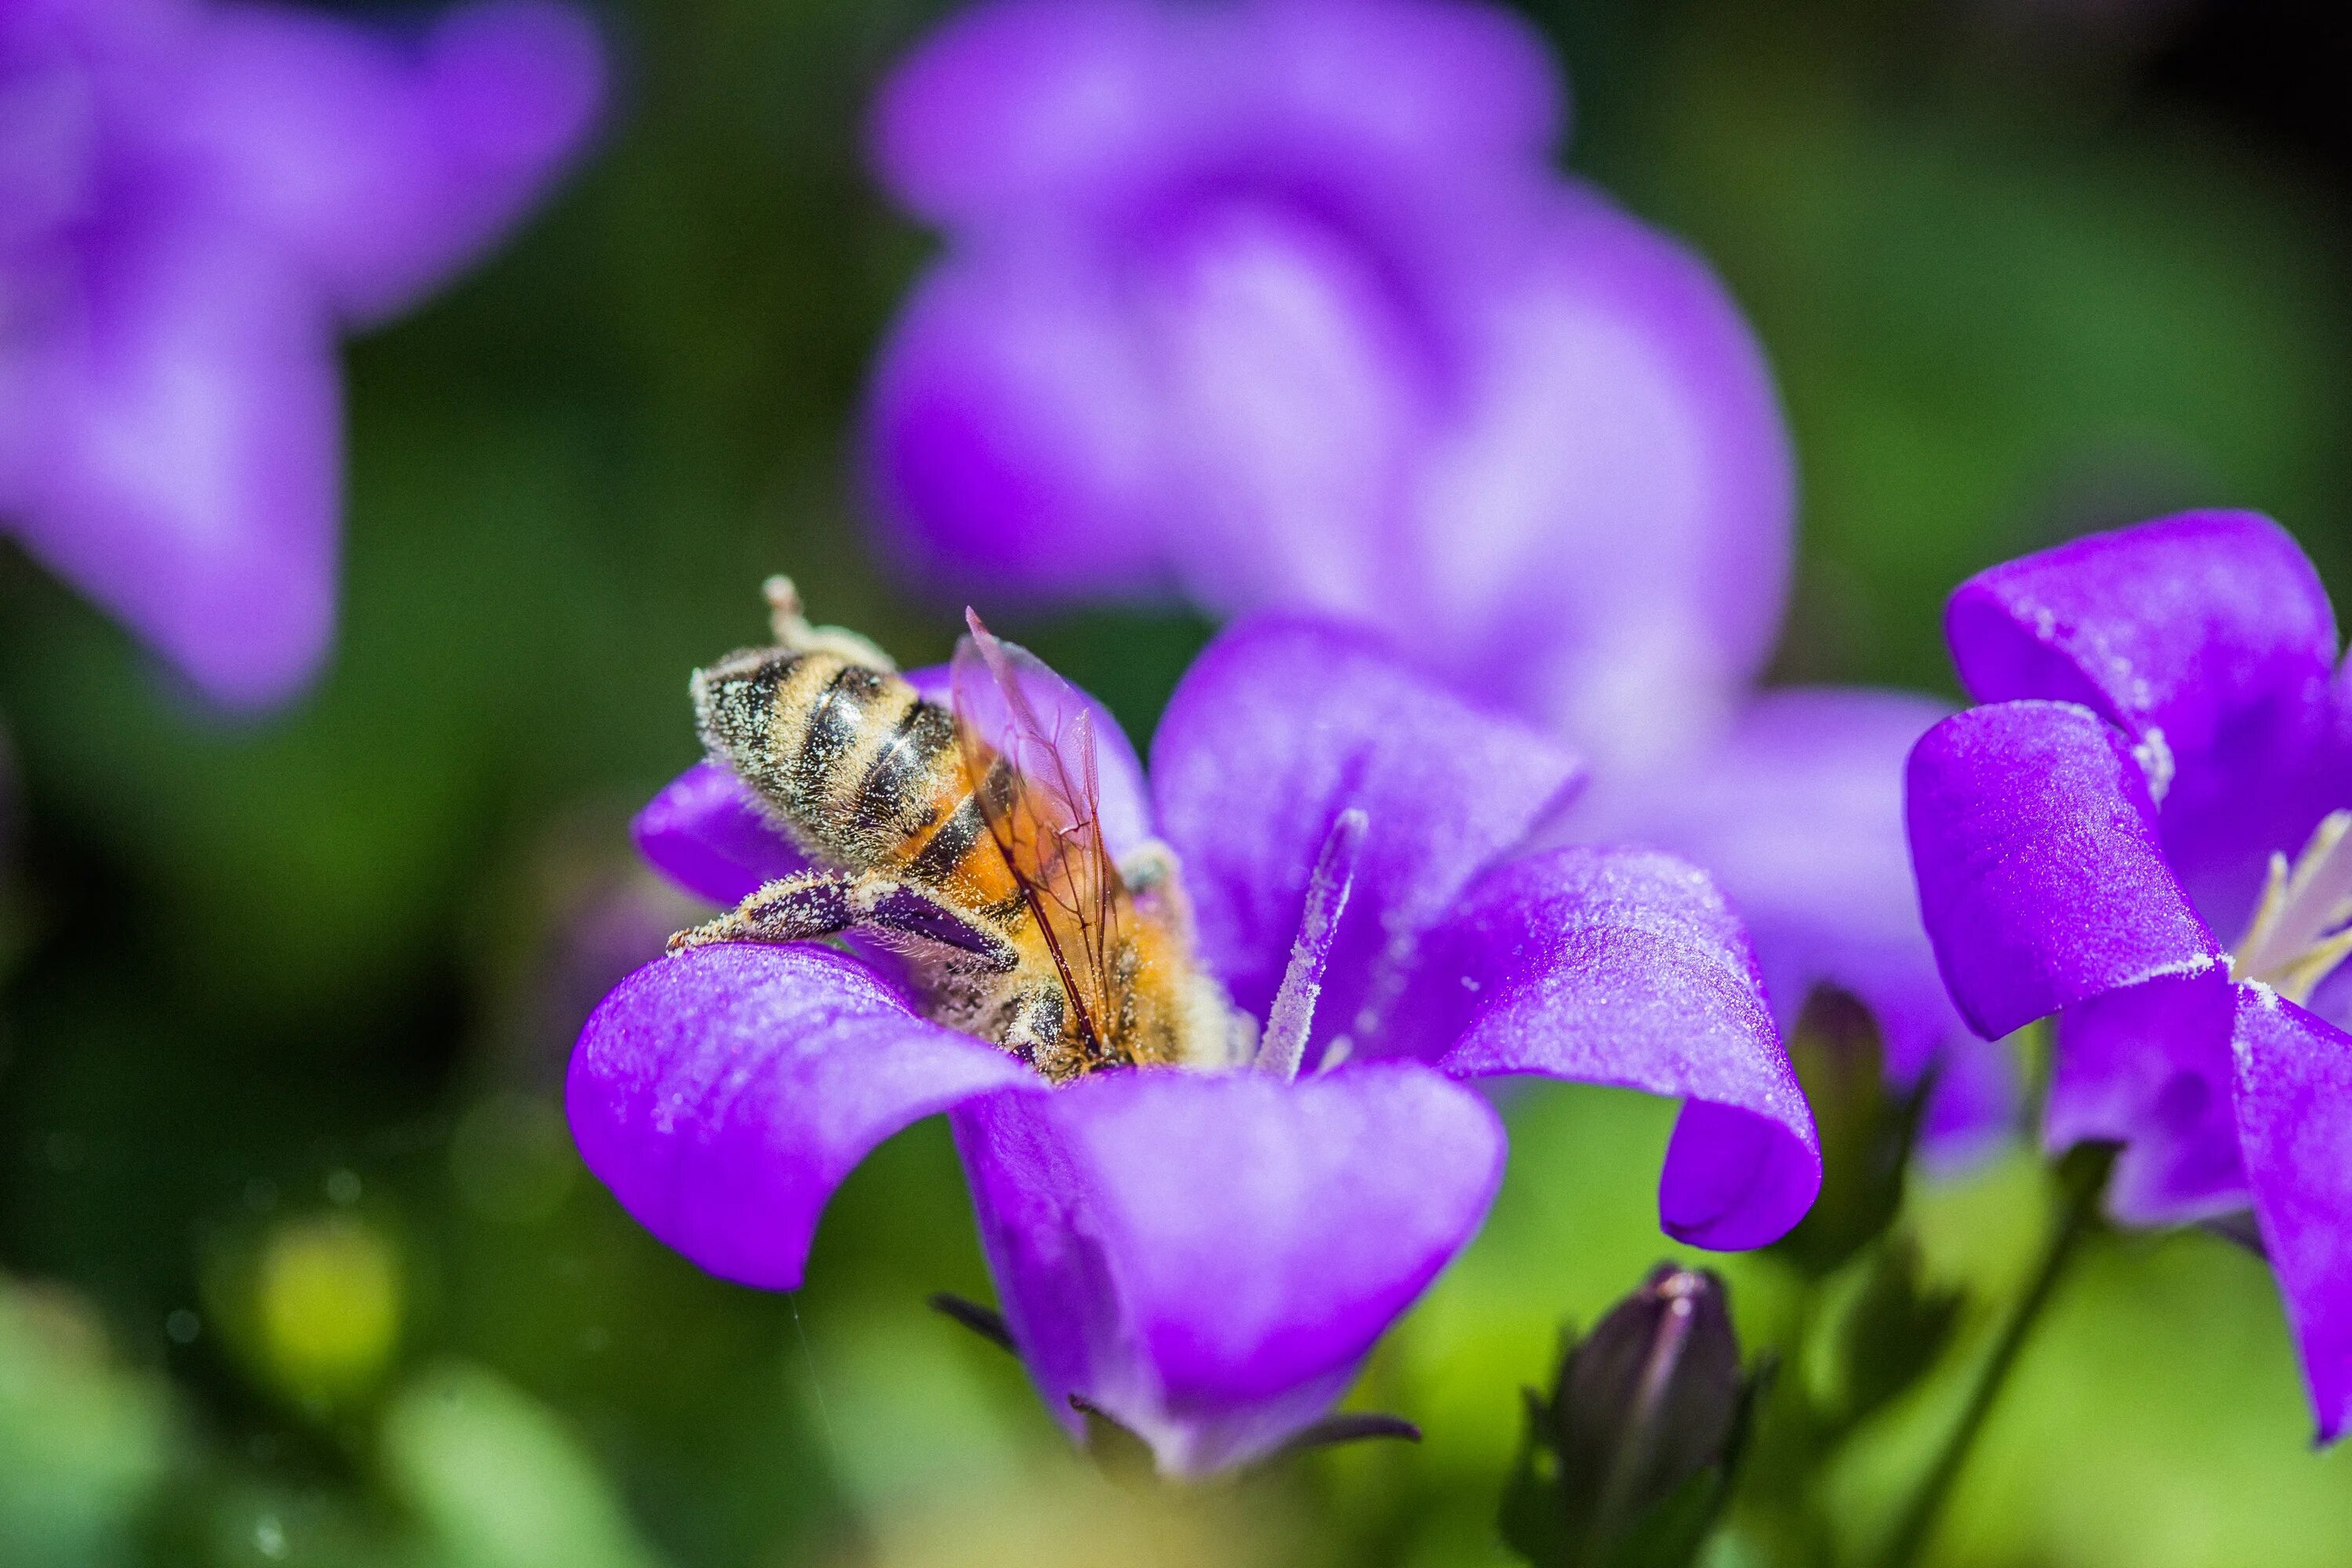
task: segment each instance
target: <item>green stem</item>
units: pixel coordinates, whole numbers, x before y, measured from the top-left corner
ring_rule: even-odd
[[[2095,1226],[2098,1207],[2117,1152],[2116,1144],[2084,1144],[2069,1153],[2058,1167],[2063,1199],[2030,1284],[2012,1309],[1988,1359],[1980,1370],[1962,1414],[1931,1468],[1926,1474],[1876,1561],[1881,1568],[1910,1568],[1930,1539],[1950,1493],[2024,1346],[2084,1239]]]

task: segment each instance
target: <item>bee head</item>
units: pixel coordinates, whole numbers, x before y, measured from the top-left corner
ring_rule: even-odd
[[[748,778],[756,778],[769,752],[778,690],[802,655],[781,648],[743,649],[692,674],[690,685],[698,731],[709,754]]]

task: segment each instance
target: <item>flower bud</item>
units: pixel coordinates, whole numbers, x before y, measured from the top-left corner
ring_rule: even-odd
[[[1548,1400],[1529,1391],[1529,1439],[1505,1507],[1504,1531],[1516,1549],[1542,1565],[1687,1562],[1702,1544],[1724,1494],[1744,1429],[1754,1384],[1743,1377],[1724,1284],[1715,1273],[1661,1265],[1584,1338],[1566,1350],[1555,1391]]]

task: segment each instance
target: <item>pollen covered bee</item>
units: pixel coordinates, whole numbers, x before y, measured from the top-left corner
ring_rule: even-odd
[[[1167,850],[1149,845],[1115,865],[1103,837],[1093,710],[1078,693],[1027,652],[993,637],[972,615],[950,666],[952,707],[925,698],[867,638],[838,628],[811,626],[787,578],[768,581],[774,647],[740,650],[692,677],[698,729],[711,759],[735,772],[818,868],[761,886],[728,914],[672,939],[672,950],[719,941],[791,942],[859,931],[902,953],[933,1019],[997,1042],[1058,1082],[1108,1066],[1225,1066],[1249,1046],[1221,987],[1194,963],[1189,908]]]

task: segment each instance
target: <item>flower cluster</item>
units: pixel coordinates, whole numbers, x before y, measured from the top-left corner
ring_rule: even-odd
[[[1790,570],[1793,500],[1790,447],[1763,356],[1733,302],[1701,261],[1549,163],[1565,119],[1560,86],[1541,43],[1507,12],[1425,0],[1250,0],[1210,8],[1160,0],[1000,0],[950,23],[886,84],[873,126],[874,160],[887,188],[949,240],[885,347],[869,396],[867,457],[890,548],[922,580],[1062,599],[1175,594],[1223,616],[1271,607],[1341,616],[1402,637],[1415,658],[1467,692],[1550,727],[1593,763],[1592,788],[1550,831],[1559,841],[1650,844],[1706,867],[1752,931],[1784,1027],[1816,984],[1833,984],[1870,1004],[1902,1082],[1938,1067],[1930,1144],[1958,1156],[2004,1128],[2014,1099],[2008,1058],[1972,1040],[1950,1008],[1916,919],[1901,823],[1902,758],[1943,705],[1887,690],[1749,690],[1778,634]]]
[[[1036,598],[1181,596],[1230,619],[1171,700],[1145,769],[1098,707],[1082,725],[1106,850],[1183,910],[1200,961],[1258,1042],[1251,1060],[1041,1074],[1004,1039],[965,1032],[903,952],[917,926],[870,942],[837,889],[837,946],[710,940],[640,968],[590,1018],[571,1066],[568,1108],[583,1155],[632,1215],[704,1268],[755,1286],[796,1287],[829,1194],[877,1142],[926,1115],[950,1117],[1010,1340],[1073,1435],[1105,1417],[1144,1439],[1165,1472],[1194,1476],[1265,1457],[1322,1419],[1380,1335],[1472,1236],[1496,1189],[1505,1139],[1475,1079],[1524,1074],[1635,1088],[1685,1100],[1658,1185],[1664,1229],[1701,1247],[1765,1246],[1800,1220],[1822,1184],[1821,1144],[1780,1033],[1815,986],[1837,985],[1868,1007],[1899,1082],[1931,1080],[1930,1150],[1975,1147],[2006,1125],[2017,1095],[2001,1036],[2057,1017],[2047,1142],[2119,1144],[2108,1209],[2135,1225],[2252,1217],[2300,1341],[2324,1438],[2352,1416],[2352,719],[2327,600],[2294,543],[2259,517],[2201,513],[2072,544],[1986,572],[1956,593],[1947,629],[1972,709],[1879,690],[1754,690],[1784,605],[1793,500],[1788,444],[1760,353],[1721,286],[1685,252],[1547,163],[1563,119],[1555,73],[1525,27],[1496,9],[1420,0],[995,0],[942,28],[884,89],[874,157],[897,198],[948,238],[882,353],[867,408],[866,453],[891,548],[923,580]],[[775,784],[718,747],[640,814],[641,848],[682,887],[722,902],[798,898],[835,870]],[[1874,1222],[1878,1316],[1912,1340],[1847,1402],[1860,1412],[1925,1371],[1958,1309],[1920,1292],[1892,1225],[1918,1100],[1908,1100]],[[1626,1523],[1562,1470],[1528,1529],[1601,1539]],[[1727,1494],[1738,1358],[1717,1346],[1702,1469]],[[1980,1416],[2081,1228],[2070,1217],[1973,1407]],[[1575,1449],[1566,1373],[1528,1454]],[[1672,1272],[1649,1317],[1684,1328],[1700,1278]],[[1905,1528],[1922,1540],[1959,1460],[1936,1466]],[[1004,751],[963,750],[975,813]],[[748,917],[697,937],[761,935]]]
[[[1946,630],[1964,685],[1979,704],[1940,723],[1923,739],[1909,763],[1909,827],[1925,917],[1953,995],[1973,1026],[1989,1037],[2055,1015],[2055,1057],[2043,1135],[2054,1149],[2090,1140],[2123,1143],[2108,1203],[2116,1218],[2139,1225],[2205,1220],[2252,1211],[2299,1341],[2323,1440],[2338,1435],[2352,1409],[2352,989],[2337,970],[2352,945],[2352,727],[2331,607],[2315,573],[2292,539],[2266,518],[2204,511],[2080,541],[1982,573],[1952,595]]]
[[[478,0],[442,17],[421,38],[399,39],[294,7],[191,0],[23,0],[0,9],[0,513],[27,550],[136,629],[217,701],[247,705],[283,698],[314,673],[333,629],[341,440],[335,337],[396,314],[474,258],[512,224],[585,135],[601,93],[601,52],[585,20],[550,0]]]
[[[1566,848],[1512,858],[1532,826],[1580,782],[1577,764],[1538,730],[1462,703],[1360,633],[1278,618],[1238,626],[1207,649],[1170,702],[1145,774],[1107,713],[1097,718],[1103,822],[1114,854],[1129,856],[1156,832],[1171,850],[1196,914],[1199,953],[1241,1010],[1270,1026],[1255,1068],[1102,1071],[1057,1089],[998,1046],[927,1020],[885,956],[729,942],[656,961],[623,983],[588,1023],[571,1069],[569,1111],[583,1158],[643,1224],[713,1273],[772,1289],[795,1287],[826,1195],[876,1142],[922,1116],[950,1111],[1006,1322],[1047,1404],[1077,1431],[1080,1408],[1101,1412],[1148,1440],[1169,1472],[1194,1474],[1261,1456],[1326,1413],[1378,1336],[1475,1232],[1500,1179],[1503,1130],[1467,1080],[1517,1073],[1626,1086],[1686,1099],[1659,1186],[1667,1231],[1704,1247],[1762,1246],[1802,1215],[1822,1177],[1813,1124],[1777,1036],[1745,938],[1700,874],[1655,853]],[[639,819],[646,855],[696,891],[730,900],[804,863],[734,775],[707,763],[673,784]]]

